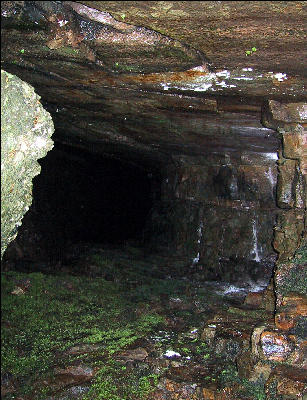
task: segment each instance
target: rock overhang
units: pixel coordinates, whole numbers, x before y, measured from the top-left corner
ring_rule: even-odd
[[[213,256],[214,263],[219,256],[216,248],[211,255],[210,245],[199,251],[198,231],[204,217],[210,220],[207,230],[213,232],[218,214],[224,220],[232,221],[225,232],[215,232],[218,241],[233,224],[236,228],[236,237],[246,236],[235,255],[227,242],[221,244],[226,259],[244,257],[253,262],[270,257],[273,226],[277,211],[276,198],[277,163],[282,145],[281,134],[265,120],[267,107],[272,108],[272,104],[293,103],[304,100],[306,96],[306,77],[288,64],[271,65],[260,51],[259,45],[244,55],[243,63],[238,43],[232,42],[237,51],[236,66],[229,57],[229,66],[219,62],[220,50],[216,52],[217,58],[208,60],[204,52],[204,43],[178,40],[178,32],[171,36],[148,25],[143,26],[124,19],[125,11],[119,18],[108,9],[110,2],[43,2],[5,3],[2,13],[4,21],[2,32],[3,49],[2,62],[5,67],[33,85],[41,96],[45,107],[52,115],[55,125],[55,142],[140,167],[161,183],[162,203],[155,208],[161,219],[167,212],[171,229],[165,237],[173,236],[172,229],[187,233],[187,238],[178,234],[170,249],[192,255],[197,260]],[[215,2],[200,2],[203,14],[198,18],[207,18],[210,24],[214,10],[222,8]],[[246,17],[246,7],[239,11],[237,2],[233,2],[233,25]],[[301,41],[300,32],[294,40],[294,51],[287,50],[289,57],[300,63],[296,47]],[[264,15],[279,14],[280,7],[267,2],[263,11]],[[272,18],[274,45],[278,50],[279,30],[277,20]],[[225,21],[219,14],[215,23],[221,27],[215,30],[217,43],[221,38],[221,30]],[[289,3],[293,17],[297,18],[298,28],[302,17],[301,3],[297,2],[297,16]],[[255,27],[259,25],[252,5],[249,25]],[[152,236],[159,235],[160,225],[166,224],[160,219],[152,231]],[[179,214],[184,221],[192,220],[190,228],[177,223]],[[258,238],[258,230],[262,223],[268,232]],[[138,3],[141,10],[144,4]],[[118,7],[125,6],[118,2]]]
[[[47,106],[51,105],[52,114],[57,126],[55,138],[77,145],[101,147],[102,152],[113,153],[118,149],[118,156],[124,157],[130,154],[133,159],[145,157],[151,165],[167,162],[171,156],[213,153],[224,147],[233,153],[236,146],[241,150],[248,142],[248,135],[255,152],[272,153],[272,149],[263,138],[275,136],[258,123],[262,106],[267,99],[296,102],[306,97],[304,74],[295,69],[300,63],[302,40],[301,26],[304,13],[302,2],[286,2],[287,6],[270,2],[262,3],[261,15],[270,17],[271,49],[280,53],[274,69],[268,61],[268,33],[256,17],[260,13],[259,4],[222,3],[218,2],[200,2],[190,5],[186,2],[148,2],[139,2],[137,6],[124,2],[43,2],[4,2],[2,13],[3,66],[34,86]],[[296,23],[295,34],[289,36],[294,43],[292,50],[286,46],[292,68],[282,62],[282,53],[280,49],[281,29],[289,15]],[[251,32],[258,41],[262,33],[263,46],[249,56],[245,52],[245,43]],[[239,122],[240,128],[230,127],[231,115],[239,121],[251,115],[249,124]],[[214,130],[213,118],[225,121],[226,129]],[[228,64],[219,61],[223,54],[221,41],[226,47]],[[233,53],[227,46],[231,42],[236,53],[236,65],[233,64]],[[217,58],[210,56],[210,62],[205,54],[212,52],[214,47]],[[242,36],[243,50],[237,42],[239,32]],[[209,30],[211,39],[215,35],[215,46],[208,38]],[[167,17],[177,22],[173,24],[166,22]],[[243,141],[239,133],[245,129]],[[238,29],[230,29],[231,22]],[[245,33],[243,25],[249,26]],[[161,27],[156,29],[160,19]],[[187,28],[182,27],[182,19]],[[216,146],[212,145],[216,137]]]
[[[245,336],[246,352],[237,354],[237,369],[247,379],[261,376],[268,392],[275,385],[277,394],[301,396],[303,388],[306,286],[306,246],[304,242],[304,223],[306,229],[306,158],[304,152],[306,141],[306,68],[302,24],[305,17],[304,2],[155,2],[28,2],[24,10],[22,2],[10,2],[4,18],[13,18],[3,28],[3,66],[35,86],[55,123],[55,148],[67,145],[62,155],[67,162],[72,147],[80,150],[79,161],[84,166],[85,158],[81,153],[86,150],[89,163],[94,155],[116,159],[123,165],[135,165],[153,178],[156,194],[144,234],[148,252],[163,259],[161,269],[184,275],[184,281],[209,279],[227,281],[227,291],[237,290],[236,283],[243,284],[245,291],[267,288],[259,293],[249,293],[244,303],[243,331],[238,331],[237,314],[233,314],[236,330],[229,326],[234,307],[227,309],[224,324],[218,314],[205,325],[202,340],[217,338],[217,347],[228,349],[227,332],[233,330],[237,338]],[[155,67],[152,48],[144,55],[131,52],[132,44],[122,45],[133,31],[142,38],[151,36],[150,29],[156,44],[166,43],[168,51],[173,46],[164,66],[161,60]],[[246,327],[245,313],[261,304],[261,309],[275,315],[275,324],[261,325],[258,318]],[[55,240],[47,243],[47,248],[56,251],[67,244],[55,229]],[[86,15],[96,17],[84,25],[85,15],[65,18],[82,8],[80,4],[91,8]],[[95,52],[94,36],[103,30],[100,45],[109,53]],[[31,14],[24,24],[20,25],[25,10]],[[23,247],[31,251],[28,232]],[[198,314],[203,318],[209,310],[200,308]],[[204,389],[203,395],[215,396],[214,391]],[[47,202],[39,204],[47,221],[45,210]],[[145,188],[139,184],[136,188],[142,196]],[[49,234],[52,226],[45,224],[45,232]],[[178,61],[182,54],[186,54],[185,62]],[[75,187],[76,196],[85,196]],[[36,252],[42,255],[39,246],[35,243]],[[105,188],[98,182],[97,191]],[[74,248],[83,251],[78,242]],[[31,261],[32,268],[40,268]],[[201,297],[209,297],[206,290]],[[286,375],[287,389],[283,384]],[[18,240],[23,244],[22,234]],[[118,210],[112,207],[111,214]]]

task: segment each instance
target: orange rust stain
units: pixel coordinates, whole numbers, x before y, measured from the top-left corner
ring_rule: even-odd
[[[195,78],[208,75],[209,74],[205,72],[188,70],[189,71],[180,72],[158,73],[146,74],[134,76],[130,75],[123,76],[123,80],[128,83],[132,82],[141,83],[161,83],[174,82],[183,81],[187,82],[195,80]]]
[[[8,155],[9,155],[10,158],[13,158],[15,155],[17,151],[18,150],[14,149],[10,151]]]
[[[14,183],[10,186],[9,193],[12,193],[15,185]]]
[[[292,316],[287,315],[287,314],[283,312],[278,314],[275,317],[275,324],[278,329],[286,331],[291,329],[294,327],[295,323],[295,322]]]

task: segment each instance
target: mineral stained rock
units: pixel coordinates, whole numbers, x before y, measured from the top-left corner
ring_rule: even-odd
[[[16,76],[1,70],[1,151],[2,155],[1,164],[1,197],[2,201],[1,218],[1,259],[8,244],[15,238],[22,219],[32,203],[32,179],[41,172],[37,159],[44,157],[53,146],[52,136],[54,128],[51,116],[42,106],[39,101],[40,97],[35,93],[33,87],[23,81]]]

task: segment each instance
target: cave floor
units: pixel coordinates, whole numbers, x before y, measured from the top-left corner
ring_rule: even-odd
[[[238,371],[244,367],[244,352],[249,349],[251,333],[256,326],[272,325],[272,311],[266,310],[261,297],[261,287],[246,285],[241,287],[219,282],[200,282],[197,273],[190,274],[190,278],[173,274],[170,266],[157,256],[145,257],[139,248],[127,245],[125,251],[114,248],[95,247],[70,256],[63,265],[58,265],[57,273],[41,268],[39,272],[19,272],[10,270],[2,273],[2,376],[1,391],[3,399],[35,400],[100,399],[104,400],[241,399],[265,399],[265,389],[260,375],[253,381],[240,377]]]

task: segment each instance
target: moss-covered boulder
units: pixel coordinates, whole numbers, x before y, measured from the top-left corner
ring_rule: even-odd
[[[2,201],[1,216],[1,259],[8,244],[15,238],[22,219],[32,203],[32,179],[40,173],[40,166],[36,160],[43,157],[54,146],[51,137],[55,129],[50,115],[39,102],[40,97],[36,94],[31,86],[17,77],[2,70],[1,75],[1,152],[2,156],[1,163],[1,197]]]

